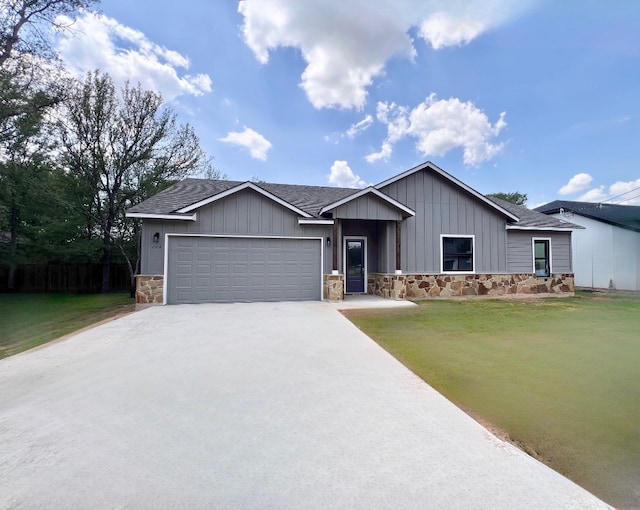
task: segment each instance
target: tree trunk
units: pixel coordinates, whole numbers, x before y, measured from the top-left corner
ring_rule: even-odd
[[[16,276],[17,270],[17,240],[18,242],[17,230],[19,219],[19,212],[18,208],[14,206],[11,210],[10,225],[10,237],[9,260],[8,285],[8,290],[11,292],[17,292],[17,280]]]
[[[103,248],[102,265],[102,280],[101,293],[109,293],[111,289],[110,288],[110,276],[111,262],[112,254],[110,246],[109,248]]]

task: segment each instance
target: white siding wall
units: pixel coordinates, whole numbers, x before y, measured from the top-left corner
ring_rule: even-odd
[[[607,288],[612,284],[616,289],[640,291],[640,233],[627,230],[581,216],[577,214],[570,218],[564,218],[555,213],[554,217],[567,220],[575,224],[585,227],[585,230],[575,230],[572,235],[573,260],[576,286],[600,288]]]

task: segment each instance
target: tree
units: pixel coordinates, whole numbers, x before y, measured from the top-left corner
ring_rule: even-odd
[[[0,4],[0,68],[4,68],[11,59],[19,59],[26,55],[35,56],[41,59],[50,60],[56,57],[47,34],[49,28],[54,27],[60,29],[65,29],[67,23],[82,9],[88,9],[98,1],[96,0],[3,0]]]
[[[162,106],[161,95],[127,83],[118,93],[109,75],[96,71],[89,74],[65,102],[57,128],[61,147],[60,162],[62,167],[75,181],[83,196],[83,204],[88,236],[100,237],[103,269],[102,292],[109,292],[110,265],[116,248],[124,255],[129,265],[132,277],[136,270],[131,246],[137,247],[139,224],[125,217],[125,210],[180,179],[210,163],[199,144],[199,140],[190,125],[177,125],[176,116],[170,108]]]
[[[525,206],[527,202],[528,198],[527,193],[513,192],[498,192],[485,195],[490,198],[497,198],[505,201],[510,202],[516,205]]]
[[[0,144],[19,135],[15,122],[26,116],[42,113],[63,100],[66,88],[66,80],[62,79],[63,71],[49,35],[53,29],[62,30],[69,28],[78,12],[95,4],[98,0],[0,0]]]

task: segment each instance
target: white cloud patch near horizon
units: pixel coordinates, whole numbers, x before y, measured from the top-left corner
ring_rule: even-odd
[[[117,85],[122,86],[128,79],[133,85],[140,83],[143,88],[160,93],[165,101],[170,102],[183,95],[199,96],[212,91],[212,81],[208,74],[181,74],[180,70],[189,70],[190,60],[180,53],[161,46],[149,40],[144,33],[124,25],[113,18],[85,11],[72,25],[72,29],[58,33],[57,50],[71,72],[80,79],[84,78],[88,72],[98,69],[109,74]],[[61,16],[55,21],[66,26],[72,22],[68,18]]]
[[[640,178],[630,181],[618,181],[612,184],[608,188],[602,185],[592,189],[580,196],[577,200],[587,202],[603,202],[614,203],[620,205],[640,205]]]
[[[272,147],[272,145],[264,136],[252,129],[244,126],[244,130],[240,132],[229,132],[226,137],[218,139],[219,141],[237,146],[249,150],[251,157],[263,161],[267,161],[267,153]]]
[[[360,178],[360,176],[356,175],[349,166],[347,161],[336,160],[331,167],[331,172],[328,176],[328,182],[338,187],[355,188],[362,188],[366,186],[365,181]]]
[[[467,44],[486,31],[514,19],[538,0],[524,0],[518,3],[507,0],[462,0],[455,2],[443,0],[407,0],[399,3],[386,0],[325,0],[321,2],[301,2],[297,0],[264,0],[260,2],[243,1],[238,3],[238,10],[244,18],[242,32],[245,41],[260,63],[267,64],[271,52],[281,47],[297,48],[308,65],[301,76],[300,85],[315,108],[363,108],[366,102],[368,88],[376,77],[382,75],[387,61],[397,56],[413,59],[417,53],[408,31],[416,26],[420,28],[418,34],[435,49]]]
[[[368,155],[364,158],[370,163],[382,160],[387,161],[392,153],[394,144],[406,137],[416,138],[416,149],[424,156],[442,156],[454,148],[462,148],[464,164],[474,166],[491,159],[503,149],[504,144],[490,142],[506,127],[505,112],[501,113],[495,124],[491,123],[485,113],[470,102],[462,102],[456,98],[437,100],[435,94],[431,94],[425,101],[411,110],[407,107],[380,101],[377,106],[377,119],[387,125],[388,134],[379,151]]]
[[[579,192],[587,188],[593,179],[589,174],[585,173],[578,173],[571,178],[566,185],[562,186],[557,192],[561,195],[567,195]]]

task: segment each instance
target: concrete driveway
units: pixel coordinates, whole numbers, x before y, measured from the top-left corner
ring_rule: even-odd
[[[189,305],[151,308],[105,324],[49,346],[0,361],[0,508],[41,509],[201,508],[214,509],[526,509],[592,509],[609,507],[587,492],[510,445],[500,441],[415,376],[363,334],[328,303]]]

